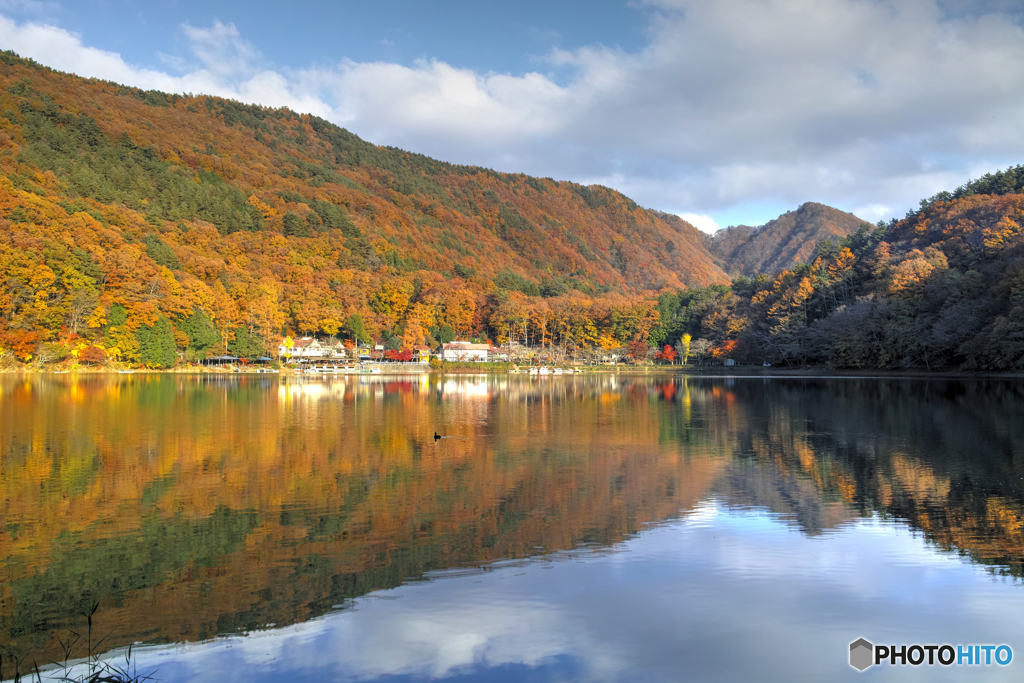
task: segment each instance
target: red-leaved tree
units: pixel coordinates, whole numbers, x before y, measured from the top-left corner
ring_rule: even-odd
[[[658,353],[656,354],[655,359],[667,361],[672,364],[678,353],[669,345],[665,345],[663,349]]]

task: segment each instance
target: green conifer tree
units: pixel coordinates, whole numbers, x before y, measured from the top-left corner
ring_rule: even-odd
[[[167,368],[173,366],[177,359],[177,353],[173,330],[170,321],[165,317],[161,315],[153,326],[142,326],[134,333],[139,345],[139,359],[146,366],[157,368]]]
[[[188,336],[190,348],[197,352],[197,357],[205,357],[211,349],[221,341],[221,336],[214,324],[201,310],[195,309],[191,315],[181,321],[177,327]]]

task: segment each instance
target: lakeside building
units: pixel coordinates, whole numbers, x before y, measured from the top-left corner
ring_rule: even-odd
[[[283,358],[289,358],[293,360],[321,360],[344,359],[348,357],[348,353],[343,344],[336,339],[320,340],[313,337],[292,338],[286,337],[278,347],[278,355]]]
[[[479,344],[463,341],[454,341],[442,345],[442,359],[446,361],[487,361],[489,354],[491,348],[489,344]]]

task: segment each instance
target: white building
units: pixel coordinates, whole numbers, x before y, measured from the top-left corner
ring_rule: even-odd
[[[442,345],[442,358],[446,361],[487,361],[490,348],[489,344],[478,344],[462,341],[455,341]]]
[[[282,357],[297,360],[318,360],[343,359],[348,355],[342,343],[336,339],[320,340],[310,337],[304,337],[295,339],[287,338],[279,345],[278,355]]]

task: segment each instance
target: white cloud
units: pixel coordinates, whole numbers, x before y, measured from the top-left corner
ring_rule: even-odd
[[[118,54],[83,45],[78,35],[49,24],[26,23],[20,24],[0,15],[0,45],[55,69],[144,88],[179,93],[187,92],[209,94],[272,106],[287,106],[298,111],[331,117],[333,108],[305,88],[306,83],[292,76],[258,68],[262,58],[257,50],[241,38],[233,25],[216,23],[206,31],[184,25],[183,30],[190,43],[193,54],[203,66],[189,70],[186,61],[176,57],[162,56],[160,60],[185,73],[177,76],[128,64]]]
[[[559,109],[566,105],[567,93],[545,77],[534,73],[519,77],[497,74],[480,74],[434,61],[418,63],[412,68],[390,63],[344,63],[334,72],[305,72],[311,81],[320,81],[339,104],[339,113],[343,122],[360,132],[364,125],[388,137],[440,136],[456,145],[500,149],[504,141],[528,140],[555,132],[560,123]]]
[[[551,50],[546,60],[570,76],[560,84],[540,72],[517,75],[477,72],[434,60],[411,64],[340,62],[334,66],[275,71],[231,23],[181,27],[194,60],[164,60],[178,75],[133,67],[114,53],[83,45],[78,36],[56,26],[0,20],[0,44],[59,69],[172,92],[203,92],[314,113],[337,122],[375,143],[396,145],[447,160],[575,180],[604,182],[625,192],[643,205],[707,217],[739,204],[820,201],[847,209],[892,207],[898,215],[935,191],[956,186],[978,172],[1021,161],[1024,145],[1024,30],[1000,12],[1009,5],[993,1],[971,15],[965,2],[928,0],[648,0],[640,4],[650,17],[648,45],[635,53],[598,46]]]
[[[51,25],[30,23],[20,24],[0,15],[0,43],[6,48],[59,70],[82,75],[149,87],[157,87],[153,84],[171,85],[175,80],[159,72],[130,67],[115,53],[84,46],[78,36],[60,28]]]
[[[193,54],[203,63],[205,70],[224,79],[237,79],[251,77],[256,71],[255,64],[262,59],[260,52],[250,43],[242,38],[234,24],[215,21],[212,27],[208,29],[196,28],[184,23],[182,29],[190,43]]]
[[[892,207],[880,204],[873,204],[857,208],[852,213],[857,216],[873,223],[879,220],[886,220],[893,216],[894,211]]]
[[[712,234],[723,227],[719,225],[712,218],[706,215],[700,214],[684,213],[686,214],[679,214],[680,218],[702,231],[706,233]]]
[[[734,508],[706,499],[690,516],[646,528],[634,538],[597,553],[581,550],[555,554],[472,575],[461,572],[363,596],[344,610],[301,624],[201,643],[136,648],[133,655],[141,672],[157,667],[160,679],[193,681],[378,680],[393,676],[419,680],[511,678],[519,666],[524,677],[539,680],[656,681],[699,680],[759,681],[842,680],[845,650],[852,638],[873,633],[902,642],[907,634],[924,642],[1002,642],[1015,627],[1024,598],[1013,583],[991,581],[980,567],[928,544],[903,523],[877,518],[854,519],[826,535],[808,537],[765,508]],[[796,641],[807,654],[794,664],[791,645]],[[1001,673],[990,668],[991,680],[998,679]]]

